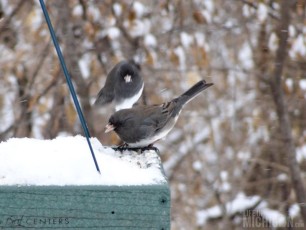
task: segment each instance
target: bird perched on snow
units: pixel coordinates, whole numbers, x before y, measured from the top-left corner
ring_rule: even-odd
[[[106,81],[104,86],[99,92],[96,100],[94,105],[100,107],[110,103],[114,101],[115,103],[115,107],[116,111],[123,109],[130,108],[137,102],[141,95],[144,87],[143,77],[140,75],[138,67],[130,61],[121,61],[113,67],[113,69],[108,73]]]
[[[115,131],[120,138],[125,143],[123,146],[135,148],[139,148],[152,147],[155,142],[168,134],[174,126],[184,105],[190,101],[201,92],[214,84],[208,83],[204,80],[201,80],[180,96],[168,102],[158,105],[150,105],[136,106],[129,109],[125,109],[115,112],[110,118],[105,130],[105,132]]]

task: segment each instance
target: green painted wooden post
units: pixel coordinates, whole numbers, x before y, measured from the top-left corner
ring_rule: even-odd
[[[47,228],[56,229],[102,229],[117,230],[131,229],[135,230],[140,229],[149,229],[166,230],[170,229],[170,194],[168,184],[159,184],[161,185],[129,186],[0,186],[0,229],[43,229]]]

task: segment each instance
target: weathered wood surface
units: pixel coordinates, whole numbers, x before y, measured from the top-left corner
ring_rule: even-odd
[[[131,229],[135,230],[140,229],[150,229],[165,230],[170,229],[170,194],[168,184],[163,185],[141,186],[20,186],[0,186],[0,229],[102,229],[117,230]]]

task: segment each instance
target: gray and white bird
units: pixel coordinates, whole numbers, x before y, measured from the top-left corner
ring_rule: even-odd
[[[116,111],[123,109],[131,108],[138,100],[143,92],[144,84],[143,79],[140,73],[139,69],[133,62],[129,61],[121,61],[113,67],[113,69],[108,73],[106,81],[104,86],[99,92],[95,101],[94,106],[101,107],[114,101]]]
[[[180,96],[168,102],[158,105],[148,105],[136,106],[129,109],[125,109],[115,112],[110,118],[105,130],[105,133],[112,131],[115,131],[120,138],[125,143],[123,146],[134,148],[140,148],[151,147],[155,142],[164,137],[171,131],[175,124],[184,105],[190,101],[205,89],[213,85],[213,83],[208,83],[204,80],[201,80]]]

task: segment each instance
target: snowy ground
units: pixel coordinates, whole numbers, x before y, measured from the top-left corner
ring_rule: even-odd
[[[242,219],[236,221],[243,222],[247,226],[256,223],[258,223],[258,227],[262,226],[259,221],[259,217],[255,215],[260,215],[274,228],[281,227],[285,227],[286,225],[287,218],[290,218],[292,220],[298,216],[300,212],[299,204],[294,204],[289,207],[289,217],[286,217],[284,214],[277,210],[274,210],[268,207],[268,203],[258,196],[247,196],[243,193],[239,193],[233,200],[228,202],[224,204],[224,208],[228,217],[233,217],[235,214],[239,213],[243,214],[244,212],[243,218],[251,218],[249,225]],[[202,226],[206,224],[207,221],[211,219],[222,218],[224,214],[221,205],[217,205],[207,209],[201,210],[197,212],[197,222],[198,226]],[[302,229],[305,225],[301,222],[295,222],[295,225],[301,227]],[[253,210],[255,214],[251,214],[247,210]],[[297,225],[296,224],[301,224]]]
[[[121,153],[104,146],[95,138],[91,138],[91,142],[100,168],[101,174],[97,172],[90,152],[85,138],[81,136],[73,137],[61,137],[51,140],[42,140],[26,138],[12,138],[5,142],[0,142],[0,185],[98,185],[138,185],[161,184],[167,182],[160,168],[160,157],[153,151],[147,151],[143,153],[131,152],[125,151]]]

